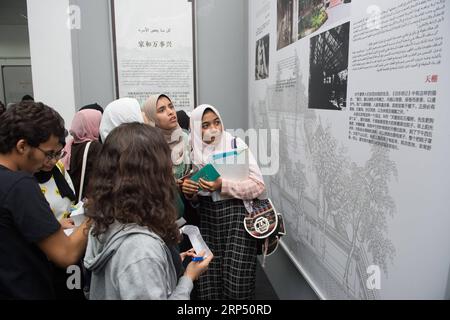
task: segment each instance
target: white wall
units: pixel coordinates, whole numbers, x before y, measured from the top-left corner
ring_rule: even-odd
[[[198,88],[199,93],[198,104],[206,103],[216,106],[220,112],[227,129],[248,128],[248,101],[247,72],[248,59],[246,54],[248,41],[247,36],[248,7],[247,0],[197,0],[197,34]]]
[[[41,101],[57,110],[64,119],[66,123],[66,127],[69,127],[75,111],[75,104],[74,81],[72,58],[71,30],[67,27],[69,0],[27,0],[28,16],[28,24],[30,39],[30,47],[34,93],[35,101]]]
[[[96,102],[104,108],[109,103],[114,100],[115,95],[114,88],[114,72],[113,68],[110,18],[110,9],[108,0],[70,0],[70,4],[79,6],[80,10],[80,29],[72,29],[72,49],[74,72],[75,98],[77,111],[82,106]]]
[[[29,58],[30,54],[29,52],[28,35],[28,29],[26,25],[0,25],[0,58]]]

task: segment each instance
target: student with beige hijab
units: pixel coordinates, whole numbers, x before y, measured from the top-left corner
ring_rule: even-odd
[[[174,176],[179,184],[181,186],[181,178],[190,171],[191,167],[189,157],[190,153],[189,140],[188,134],[179,126],[176,111],[171,100],[167,95],[161,94],[149,96],[143,107],[143,111],[144,121],[154,127],[158,128],[163,135],[171,150],[171,157],[173,164],[173,170]]]
[[[171,100],[167,95],[161,94],[152,95],[147,99],[142,108],[143,117],[145,122],[153,127],[157,128],[161,132],[171,151],[172,169],[175,179],[179,188],[176,199],[176,205],[180,218],[184,217],[189,224],[197,224],[198,217],[195,209],[187,201],[183,201],[183,197],[181,191],[182,179],[191,169],[189,135],[179,126],[176,111]]]

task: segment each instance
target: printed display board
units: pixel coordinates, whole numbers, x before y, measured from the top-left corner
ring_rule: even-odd
[[[112,10],[116,73],[116,90],[119,97],[130,97],[135,98],[142,104],[152,94],[163,93],[168,95],[172,100],[177,110],[191,111],[195,105],[194,34],[192,8],[192,2],[184,0],[172,0],[158,1],[136,0],[131,1],[119,0],[112,0]]]
[[[264,176],[270,196],[286,221],[287,234],[283,239],[284,247],[297,266],[305,273],[318,293],[326,299],[441,299],[449,297],[450,243],[450,160],[450,128],[447,123],[450,119],[450,47],[450,2],[443,0],[347,0],[250,0],[249,109],[250,128],[279,129],[279,151],[279,169],[276,174]]]

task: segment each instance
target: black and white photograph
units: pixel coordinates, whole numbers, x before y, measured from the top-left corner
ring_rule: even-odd
[[[255,80],[266,79],[269,75],[269,34],[256,41],[256,46],[255,67]]]
[[[308,108],[315,109],[319,109],[342,110],[346,108],[347,100],[348,57],[349,55],[349,32],[350,22],[346,23],[324,32],[310,39],[310,67],[309,90],[309,101]]]
[[[287,46],[296,41],[297,36],[296,32],[297,26],[297,19],[293,17],[297,14],[295,9],[298,3],[298,0],[277,0],[277,50],[281,49]]]

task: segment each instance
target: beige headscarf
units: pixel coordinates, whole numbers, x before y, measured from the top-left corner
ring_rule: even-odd
[[[183,133],[182,128],[178,125],[174,128],[169,130],[163,129],[158,126],[156,115],[156,108],[158,99],[162,97],[166,97],[170,101],[172,100],[167,96],[163,94],[158,94],[156,95],[151,95],[146,101],[143,106],[142,110],[144,114],[150,125],[159,129],[162,133],[171,150],[171,155],[172,161],[174,165],[178,165],[183,162],[185,149],[183,138]]]

